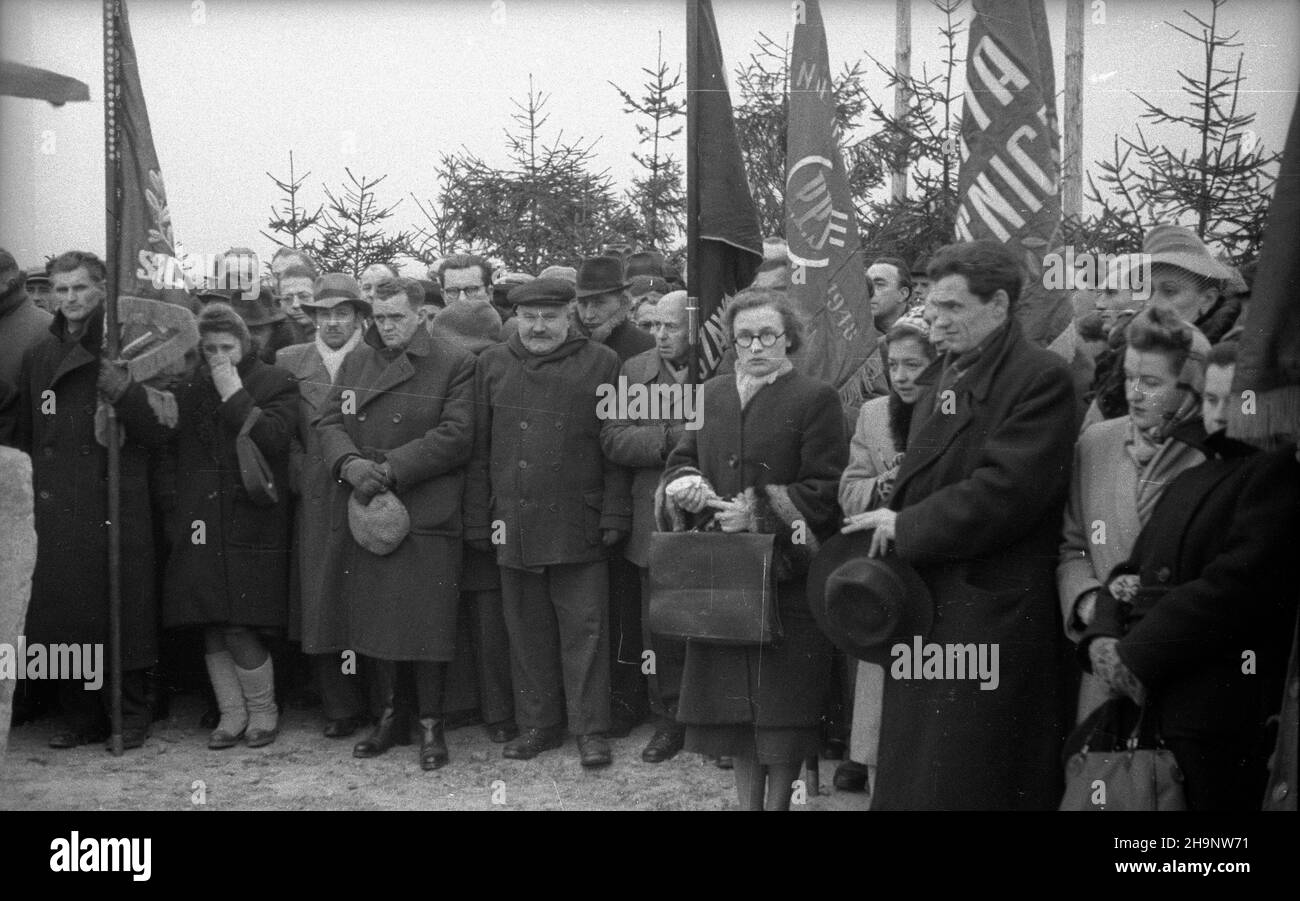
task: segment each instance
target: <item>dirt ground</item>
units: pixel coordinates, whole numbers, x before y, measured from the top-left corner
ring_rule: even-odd
[[[736,808],[733,775],[688,752],[658,766],[642,762],[639,754],[654,730],[645,724],[626,738],[613,741],[614,764],[606,769],[584,771],[573,740],[528,762],[502,759],[500,746],[490,743],[481,727],[469,726],[447,734],[451,763],[435,773],[424,773],[418,766],[417,745],[394,748],[378,759],[361,760],[351,757],[353,739],[333,740],[321,736],[319,712],[291,709],[283,715],[281,737],[267,748],[208,751],[205,731],[197,726],[201,706],[195,695],[175,698],[170,719],[155,724],[147,744],[116,759],[101,744],[60,751],[46,747],[58,724],[48,717],[13,729],[0,772],[0,810],[494,810],[723,810]],[[830,792],[834,761],[821,761],[821,793],[794,810],[866,809],[865,795]]]

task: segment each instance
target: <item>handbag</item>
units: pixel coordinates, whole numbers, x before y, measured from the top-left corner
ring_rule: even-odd
[[[1066,789],[1058,809],[1069,811],[1165,811],[1186,810],[1184,777],[1171,751],[1166,748],[1157,733],[1150,738],[1143,738],[1141,730],[1151,705],[1145,703],[1138,712],[1137,721],[1126,739],[1120,726],[1126,712],[1136,709],[1128,698],[1109,699],[1082,724],[1075,734],[1087,728],[1087,737],[1079,751],[1069,756],[1066,762]]]
[[[649,630],[662,636],[723,645],[756,646],[772,644],[781,638],[782,630],[777,609],[773,568],[774,535],[768,534],[690,531],[651,533],[648,562]]]
[[[271,468],[250,435],[251,430],[261,414],[261,409],[255,406],[247,416],[236,438],[235,446],[243,487],[255,506],[267,507],[274,506],[278,500],[278,493]]]

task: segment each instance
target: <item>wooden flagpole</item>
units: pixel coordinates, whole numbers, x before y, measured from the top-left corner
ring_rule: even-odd
[[[116,361],[120,354],[120,334],[118,324],[118,312],[121,190],[118,133],[120,67],[118,51],[118,0],[104,0],[104,106],[106,198],[106,252],[105,337],[104,359]],[[106,404],[108,551],[111,752],[115,757],[123,754],[121,624],[121,554],[119,425],[112,404]]]
[[[698,98],[699,82],[699,0],[687,0],[687,131],[686,135],[687,215],[686,242],[687,246],[688,334],[690,354],[689,384],[698,384],[700,380],[700,323],[699,232]]]

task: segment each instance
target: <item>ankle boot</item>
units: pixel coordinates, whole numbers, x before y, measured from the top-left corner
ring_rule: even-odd
[[[378,720],[371,734],[354,746],[353,755],[358,758],[369,758],[381,755],[395,745],[410,745],[409,720],[404,710],[398,710],[396,702],[397,676],[396,661],[374,659],[371,668],[375,689],[381,709]]]
[[[209,738],[208,745],[210,749],[225,749],[237,745],[245,734],[249,720],[245,698],[234,659],[227,650],[206,654],[205,659],[211,684],[220,712],[220,718]]]
[[[429,771],[436,770],[446,765],[449,761],[449,754],[445,741],[443,720],[439,718],[421,717],[419,723],[421,734],[420,763],[423,770]]]

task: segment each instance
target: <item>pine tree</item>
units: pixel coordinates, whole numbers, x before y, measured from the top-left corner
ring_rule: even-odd
[[[281,208],[277,210],[273,205],[268,226],[274,234],[269,234],[265,231],[260,233],[281,246],[296,248],[306,243],[304,233],[317,227],[321,219],[323,205],[319,205],[314,213],[308,215],[305,208],[299,205],[298,195],[310,171],[296,177],[293,153],[289,150],[289,174],[287,180],[275,176],[268,172],[266,174],[284,194]]]
[[[1226,51],[1242,46],[1235,33],[1221,34],[1218,13],[1228,0],[1212,0],[1209,21],[1183,11],[1199,28],[1199,33],[1166,21],[1169,27],[1200,45],[1203,66],[1194,75],[1179,69],[1183,93],[1189,96],[1188,111],[1178,111],[1152,102],[1134,92],[1144,108],[1139,118],[1157,127],[1177,128],[1190,133],[1192,147],[1174,154],[1166,141],[1154,143],[1139,123],[1136,139],[1117,137],[1111,159],[1098,162],[1098,178],[1088,177],[1088,199],[1102,208],[1100,213],[1069,225],[1068,237],[1096,241],[1099,249],[1138,250],[1145,230],[1154,224],[1175,222],[1189,226],[1204,242],[1222,247],[1236,264],[1255,258],[1262,238],[1279,155],[1266,151],[1250,129],[1256,114],[1240,111],[1242,52],[1237,54],[1235,63],[1222,61]]]
[[[324,186],[328,204],[322,212],[322,221],[317,227],[316,239],[308,248],[326,271],[347,272],[356,277],[368,266],[374,263],[392,263],[397,257],[409,253],[411,238],[405,230],[389,235],[382,226],[392,215],[401,200],[387,207],[379,206],[375,190],[388,176],[372,179],[357,176],[345,168],[350,184],[344,186],[341,198]]]
[[[670,155],[666,146],[683,132],[684,125],[674,125],[674,121],[685,116],[685,102],[671,96],[681,85],[681,67],[670,78],[669,67],[662,57],[662,32],[659,32],[656,67],[642,69],[648,80],[642,84],[644,95],[635,99],[629,92],[610,82],[623,100],[624,112],[645,117],[649,124],[637,123],[638,145],[648,148],[648,152],[633,152],[632,157],[647,174],[633,179],[633,187],[626,193],[629,201],[639,214],[642,223],[638,243],[662,249],[673,247],[685,230],[685,209],[684,170],[681,161]]]
[[[615,188],[607,171],[593,171],[595,142],[565,141],[562,130],[549,143],[543,133],[550,119],[544,108],[550,96],[534,89],[531,75],[526,102],[515,101],[514,129],[505,133],[510,167],[496,168],[467,150],[441,156],[439,215],[449,217],[445,229],[459,242],[501,257],[509,268],[535,272],[550,264],[572,264],[608,241],[623,241],[637,230],[636,214],[615,195]]]

